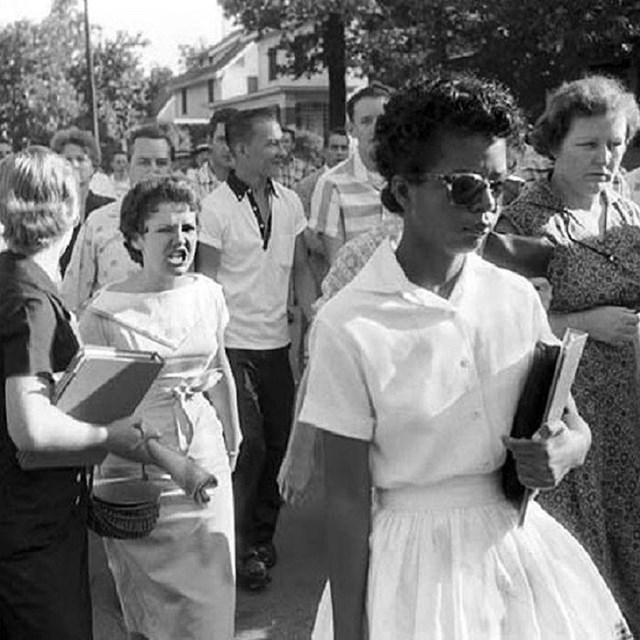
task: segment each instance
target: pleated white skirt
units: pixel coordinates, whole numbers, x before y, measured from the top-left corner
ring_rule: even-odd
[[[517,527],[517,511],[503,498],[496,475],[458,478],[424,488],[379,492],[373,512],[366,610],[370,640],[619,640],[631,637],[612,595],[586,552],[574,538],[536,503],[531,504],[523,528]],[[333,640],[330,592],[327,584],[320,603],[312,640]]]

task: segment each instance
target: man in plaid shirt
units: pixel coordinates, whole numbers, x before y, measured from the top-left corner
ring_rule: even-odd
[[[304,178],[315,170],[315,167],[308,162],[297,157],[293,153],[295,142],[295,131],[289,128],[282,128],[282,135],[281,144],[284,154],[284,158],[280,167],[276,180],[288,188],[293,189]]]

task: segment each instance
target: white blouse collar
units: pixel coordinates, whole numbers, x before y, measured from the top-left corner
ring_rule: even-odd
[[[467,254],[460,276],[453,289],[449,298],[445,299],[435,293],[413,283],[407,278],[398,261],[389,239],[385,239],[353,282],[353,287],[362,291],[393,295],[400,295],[404,298],[422,305],[440,308],[450,308],[457,305],[473,285],[474,275],[482,259],[474,253]]]

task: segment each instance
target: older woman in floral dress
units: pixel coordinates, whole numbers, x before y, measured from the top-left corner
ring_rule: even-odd
[[[605,77],[594,76],[562,85],[549,99],[547,109],[536,125],[533,137],[537,150],[553,159],[555,165],[549,177],[529,186],[517,201],[505,209],[498,225],[499,231],[546,239],[549,248],[548,277],[554,289],[549,318],[554,331],[559,337],[568,326],[587,331],[589,338],[573,389],[577,406],[593,432],[593,445],[584,467],[574,470],[558,488],[541,496],[540,502],[583,543],[607,580],[636,635],[640,634],[640,390],[636,376],[637,365],[634,345],[637,341],[640,303],[640,210],[630,201],[616,194],[612,186],[627,145],[639,128],[640,114],[634,97],[616,81]]]

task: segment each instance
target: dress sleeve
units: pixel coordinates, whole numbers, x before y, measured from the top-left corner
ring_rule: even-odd
[[[525,236],[537,235],[536,230],[536,212],[524,202],[518,202],[506,207],[502,210],[501,216],[510,222],[515,228],[518,234]]]
[[[32,297],[17,300],[9,316],[1,319],[4,325],[3,330],[5,337],[3,349],[5,379],[14,376],[49,374],[53,372],[53,354],[57,320],[55,313],[46,297]]]
[[[307,389],[300,415],[299,420],[313,425],[317,428],[340,435],[360,440],[372,441],[374,432],[374,413],[359,356],[355,348],[341,331],[335,329],[320,317],[314,323],[310,340],[309,376]]]
[[[322,296],[314,304],[314,308],[317,312],[324,304],[354,279],[371,257],[378,245],[376,244],[368,251],[365,245],[366,239],[364,234],[351,240],[340,248],[333,263],[321,284]]]

